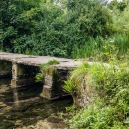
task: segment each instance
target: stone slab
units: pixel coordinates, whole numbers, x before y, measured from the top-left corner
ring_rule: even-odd
[[[80,65],[81,65],[82,62],[80,61],[76,61],[72,59],[60,58],[48,56],[36,56],[30,55],[18,54],[12,53],[0,52],[0,60],[4,60],[13,62],[14,63],[27,65],[36,66],[40,66],[42,64],[46,63],[51,60],[57,60],[61,63],[57,65],[53,65],[58,69],[72,69]]]

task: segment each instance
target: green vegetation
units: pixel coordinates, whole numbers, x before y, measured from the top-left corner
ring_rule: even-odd
[[[63,57],[72,57],[72,53],[75,47],[80,47],[85,44],[90,37],[103,36],[111,34],[110,29],[112,19],[109,10],[103,7],[99,2],[87,0],[77,0],[73,1],[69,0],[64,0],[60,2],[60,6],[58,6],[58,2],[54,5],[55,1],[51,2],[48,0],[41,1],[39,0],[35,2],[35,0],[28,0],[24,1],[20,0],[13,0],[10,2],[7,0],[1,2],[1,6],[0,11],[2,15],[1,16],[0,23],[1,27],[0,32],[0,49],[3,51],[19,53],[27,54],[40,55],[47,55]]]
[[[54,59],[47,62],[48,63],[42,64],[40,65],[41,69],[42,69],[50,65],[58,64],[61,63],[57,60]]]
[[[35,75],[36,82],[41,82],[39,81],[43,82],[44,75],[45,71],[48,71],[46,70],[50,69],[50,66],[52,70],[52,65],[55,65],[61,63],[57,60],[53,59],[54,60],[51,60],[46,63],[40,65],[40,73],[37,73],[36,77]]]
[[[127,129],[129,125],[129,64],[127,63],[117,65],[112,65],[100,63],[95,63],[88,65],[88,63],[84,63],[84,64],[71,73],[70,79],[73,79],[76,89],[78,89],[75,94],[77,94],[77,96],[80,96],[80,91],[82,96],[85,95],[92,98],[89,102],[88,105],[84,105],[87,107],[69,113],[70,115],[71,120],[67,122],[70,124],[70,128],[76,128],[81,129],[79,128],[104,129],[111,129],[109,128],[116,129],[118,128],[123,129]],[[73,90],[70,91],[68,87],[72,86],[68,84],[70,83],[66,83],[67,87],[68,88],[65,88],[68,92],[72,92]],[[84,87],[86,88],[85,92],[81,92]],[[78,82],[83,83],[83,85],[78,85]],[[88,91],[87,89],[88,86]],[[84,93],[87,92],[86,94]]]
[[[69,123],[71,128],[108,129],[128,129],[129,123],[129,68],[129,27],[129,1],[125,0],[118,2],[117,0],[113,0],[109,3],[102,0],[31,0],[5,0],[0,2],[0,51],[37,55],[46,55],[78,59],[82,58],[94,62],[102,62],[91,65],[84,63],[83,65],[71,72],[70,76],[68,81],[65,81],[64,89],[72,95],[76,104],[78,98],[84,99],[83,103],[88,101],[88,105],[81,109],[76,110],[71,108],[69,113],[71,120],[67,122]],[[44,76],[44,70],[47,70],[48,66],[54,63],[59,64],[55,60],[42,65],[41,68],[41,72],[36,77],[38,81]]]
[[[61,57],[76,58],[80,58],[95,57],[101,56],[99,52],[103,52],[103,46],[109,44],[110,40],[115,40],[113,43],[114,47],[121,52],[119,53],[123,55],[123,47],[121,51],[121,46],[126,48],[124,51],[125,53],[129,47],[128,42],[129,23],[128,25],[129,18],[128,15],[129,15],[129,11],[128,1],[118,2],[114,0],[108,5],[104,5],[104,2],[99,0],[98,1],[94,0],[63,0],[59,1],[53,0],[54,1],[46,0],[25,0],[27,1],[19,0],[13,0],[10,2],[7,0],[1,2],[0,11],[1,15],[0,22],[0,51],[12,52],[17,53],[37,55],[48,55]]]
[[[129,53],[129,34],[123,33],[125,34],[116,34],[112,36],[105,38],[100,37],[96,37],[94,40],[94,38],[90,38],[84,45],[83,47],[77,48],[74,49],[72,55],[73,53],[73,57],[78,58],[89,58],[90,60],[97,61],[107,61],[111,60],[115,55],[118,60],[125,58]]]

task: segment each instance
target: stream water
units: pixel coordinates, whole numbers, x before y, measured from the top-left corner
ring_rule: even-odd
[[[67,98],[59,100],[51,101],[45,99],[40,97],[40,94],[42,90],[42,84],[40,84],[28,86],[23,87],[11,88],[10,83],[11,78],[6,78],[4,79],[0,79],[0,129],[19,129],[25,126],[34,125],[38,122],[38,121],[43,120],[49,117],[53,114],[57,114],[60,112],[65,112],[65,107],[72,105],[72,98]]]

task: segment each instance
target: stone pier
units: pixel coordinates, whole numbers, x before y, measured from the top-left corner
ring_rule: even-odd
[[[45,74],[44,81],[43,90],[41,94],[41,96],[42,96],[51,100],[66,96],[68,95],[63,89],[64,81],[66,81],[68,76],[69,70],[58,69],[54,68],[49,68],[46,72],[45,70]]]
[[[18,64],[14,63],[12,65],[12,76],[11,85],[15,87],[16,86],[23,86],[30,85],[35,83],[35,77],[36,75],[39,71],[39,67],[35,66],[30,66],[22,64]]]

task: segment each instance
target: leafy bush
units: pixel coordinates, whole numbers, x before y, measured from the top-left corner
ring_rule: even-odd
[[[68,57],[70,58],[73,51],[75,47],[80,47],[86,43],[90,36],[95,37],[99,35],[104,36],[106,33],[108,36],[108,32],[111,21],[112,21],[108,10],[102,6],[99,2],[87,0],[81,0],[67,1],[69,2],[63,1],[59,7],[55,3],[48,1],[29,1],[31,0],[23,1],[18,1],[14,0],[14,1],[8,3],[8,1],[2,3],[2,7],[0,10],[2,15],[0,24],[2,25],[1,34],[2,36],[0,37],[1,41],[0,46],[3,51],[8,51],[18,53],[38,55],[46,55],[62,57]],[[20,3],[20,8],[19,6]]]
[[[117,128],[119,124],[119,126],[124,129],[128,128],[128,124],[129,124],[128,120],[129,116],[129,70],[128,65],[117,65],[119,66],[100,63],[94,63],[90,65],[89,66],[86,62],[81,67],[77,68],[71,77],[73,76],[77,78],[74,82],[76,87],[77,85],[76,84],[76,80],[80,80],[81,83],[84,80],[88,83],[93,90],[95,94],[94,95],[95,98],[91,100],[87,106],[79,111],[78,113],[71,115],[71,119],[69,122],[71,128],[95,128],[102,129]],[[91,77],[87,80],[87,76]],[[80,93],[81,92],[77,91],[76,94]],[[83,85],[87,88],[88,85]],[[96,93],[98,97],[96,99]],[[77,88],[77,90],[80,90],[78,87]],[[82,72],[77,72],[79,71],[84,71]],[[77,75],[79,76],[74,76]],[[82,81],[80,78],[81,77]]]

